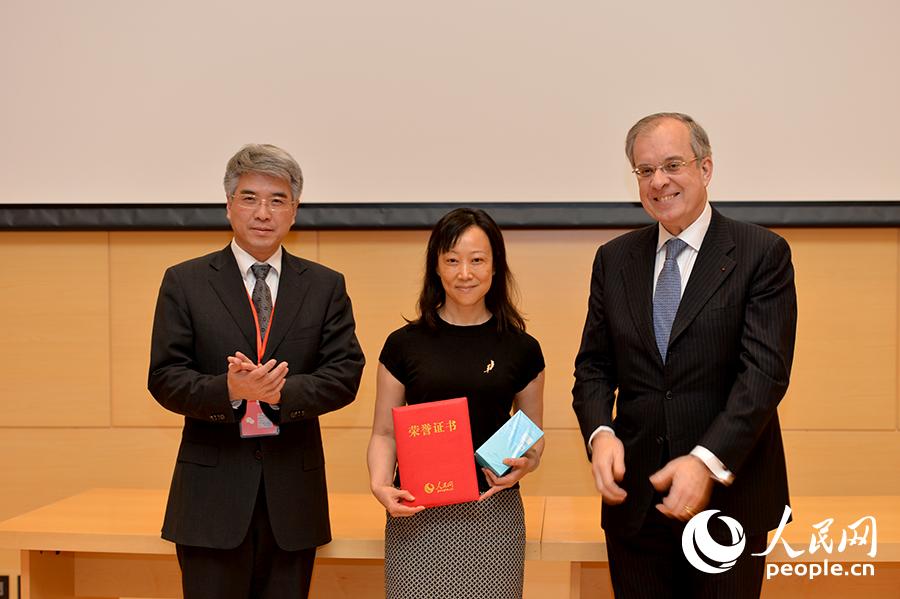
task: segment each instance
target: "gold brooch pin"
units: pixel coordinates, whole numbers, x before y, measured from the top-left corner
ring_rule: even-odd
[[[492,371],[494,367],[495,363],[493,360],[490,360],[484,372],[486,374]]]

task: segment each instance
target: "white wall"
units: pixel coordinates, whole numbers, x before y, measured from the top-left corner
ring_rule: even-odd
[[[0,21],[0,203],[65,202],[221,202],[220,180],[226,159],[244,142],[274,142],[294,153],[308,178],[305,202],[630,200],[637,196],[621,146],[626,131],[637,118],[659,110],[680,110],[694,115],[710,131],[717,165],[711,193],[715,199],[898,199],[900,175],[896,145],[900,135],[900,36],[896,35],[900,4],[894,0],[733,2],[713,0],[623,2],[523,0],[457,0],[451,3],[416,0],[273,0],[251,3],[228,0],[1,0]]]

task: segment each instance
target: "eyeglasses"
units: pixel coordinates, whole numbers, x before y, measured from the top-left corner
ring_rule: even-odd
[[[235,203],[239,208],[249,210],[254,210],[262,206],[266,207],[271,212],[284,212],[289,210],[293,207],[294,202],[282,197],[274,197],[268,200],[249,195],[233,197]]]
[[[639,165],[631,171],[639,177],[645,179],[654,176],[657,170],[661,169],[666,175],[676,175],[680,173],[684,167],[700,159],[696,157],[688,161],[677,159],[669,160],[658,166],[644,165]]]

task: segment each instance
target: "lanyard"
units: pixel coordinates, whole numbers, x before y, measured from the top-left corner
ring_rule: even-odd
[[[264,414],[258,401],[248,401],[246,414],[241,418],[240,429],[242,438],[279,435],[279,426],[273,424],[269,418]],[[257,357],[257,364],[261,365],[274,319],[274,302],[265,338],[261,338],[258,313],[248,291],[248,298],[253,316],[256,333]]]
[[[266,348],[274,319],[275,309],[274,301],[270,316],[265,338],[261,338],[261,331],[259,321],[258,314],[249,292],[247,292],[248,299],[250,304],[251,310],[253,316],[256,334],[257,358],[258,365],[262,363],[262,359],[265,353]]]

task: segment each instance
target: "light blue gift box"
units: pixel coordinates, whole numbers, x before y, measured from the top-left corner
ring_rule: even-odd
[[[482,445],[476,450],[475,455],[478,464],[489,469],[498,476],[503,476],[510,470],[510,466],[503,463],[503,459],[520,457],[544,435],[543,431],[529,419],[525,413],[519,410]]]

